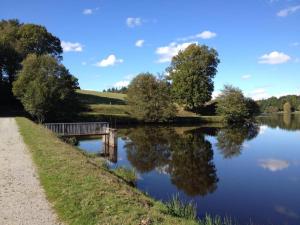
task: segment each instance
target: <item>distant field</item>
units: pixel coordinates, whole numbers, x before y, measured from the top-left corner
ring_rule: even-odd
[[[129,115],[128,111],[128,107],[126,104],[126,99],[125,101],[126,95],[124,94],[99,92],[93,91],[81,90],[77,91],[80,101],[84,104],[89,108],[89,111],[83,113],[94,115],[100,114],[101,115],[120,115],[127,116]]]
[[[115,116],[115,117],[132,119],[129,112],[129,108],[126,101],[126,94],[112,93],[106,92],[102,92],[83,90],[79,90],[77,91],[80,101],[87,107],[87,111],[83,112],[83,115],[89,116],[93,118],[104,116]],[[200,119],[204,122],[220,122],[221,117],[215,116],[200,116],[195,113],[189,112],[179,107],[176,109],[178,110],[177,115],[178,119],[184,118],[197,121]]]

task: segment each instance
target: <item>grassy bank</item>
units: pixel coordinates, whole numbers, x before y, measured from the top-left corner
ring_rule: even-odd
[[[106,121],[112,124],[124,124],[143,123],[143,121],[139,121],[138,119],[131,116],[129,112],[129,108],[126,101],[126,95],[117,93],[100,92],[83,90],[78,90],[77,93],[80,100],[86,107],[88,110],[81,113],[80,120],[83,121]],[[194,113],[185,110],[181,108],[178,108],[177,116],[171,123],[182,123],[186,124],[191,123],[219,123],[222,121],[222,117],[218,116],[200,116]]]
[[[118,224],[142,224],[142,221],[151,221],[147,224],[164,224],[177,225],[181,224],[192,225],[197,223],[192,220],[188,220],[168,215],[166,206],[159,202],[153,200],[129,185],[124,181],[116,176],[94,159],[88,157],[83,154],[77,149],[60,141],[57,137],[42,127],[24,118],[17,118],[17,122],[25,142],[31,151],[34,161],[37,166],[40,179],[49,200],[53,205],[60,219],[67,224],[89,225],[90,224],[107,224],[111,225]]]

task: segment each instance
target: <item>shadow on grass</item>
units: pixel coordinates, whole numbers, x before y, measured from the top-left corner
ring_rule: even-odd
[[[87,104],[105,104],[120,105],[124,105],[127,103],[124,100],[116,98],[102,96],[98,96],[90,94],[82,93],[77,93],[79,99],[82,103]]]

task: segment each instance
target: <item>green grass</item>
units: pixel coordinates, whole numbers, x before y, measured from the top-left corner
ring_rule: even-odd
[[[196,221],[173,217],[167,214],[167,209],[165,205],[146,196],[136,189],[132,187],[109,171],[99,162],[83,154],[77,149],[63,142],[54,135],[44,128],[24,118],[17,118],[17,122],[24,140],[31,152],[36,165],[41,183],[45,190],[47,197],[52,204],[60,219],[67,224],[83,225],[101,224],[103,225],[140,224],[142,220],[147,220],[154,224],[178,225],[180,224],[193,225],[198,223]]]
[[[171,200],[167,203],[166,202],[167,209],[169,214],[179,217],[196,220],[196,205],[192,202],[184,202],[180,199],[178,194],[174,195]]]
[[[136,182],[138,178],[137,176],[138,176],[135,170],[134,169],[130,169],[125,167],[117,167],[116,169],[112,170],[114,174],[115,174],[123,179],[130,184],[130,185],[135,186]]]
[[[109,120],[120,122],[133,121],[137,121],[137,119],[131,116],[129,108],[126,101],[126,94],[115,93],[103,92],[90,91],[84,90],[78,90],[77,93],[80,100],[89,110],[82,113],[82,118],[86,120]],[[177,123],[189,123],[193,122],[210,123],[218,123],[222,122],[222,117],[218,116],[200,116],[195,113],[187,111],[182,108],[178,106],[177,109],[177,116],[174,121]]]

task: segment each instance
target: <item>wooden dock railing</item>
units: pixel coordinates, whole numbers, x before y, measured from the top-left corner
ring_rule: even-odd
[[[44,126],[53,132],[59,135],[64,136],[75,136],[96,135],[108,135],[109,133],[109,123],[105,122],[87,122],[85,123],[48,123],[44,124]]]

